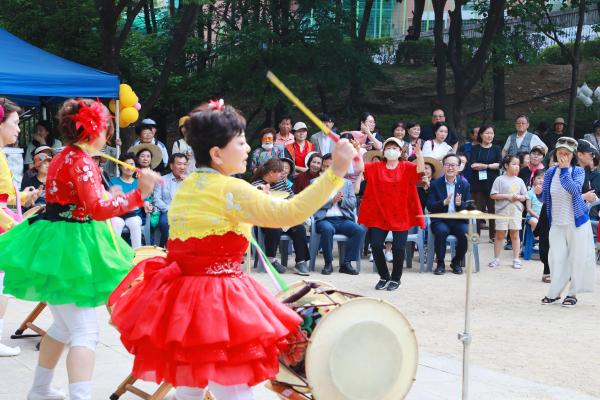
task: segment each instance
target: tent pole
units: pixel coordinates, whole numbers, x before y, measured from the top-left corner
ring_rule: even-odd
[[[115,129],[116,141],[120,141],[120,108],[119,99],[117,98],[115,102]],[[116,158],[119,158],[121,153],[121,146],[118,144],[116,144]],[[117,177],[120,176],[120,170],[117,165],[116,172]]]

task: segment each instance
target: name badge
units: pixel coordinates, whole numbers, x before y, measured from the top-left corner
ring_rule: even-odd
[[[479,172],[478,170],[479,180],[487,180],[488,176],[487,174],[487,170],[480,170]]]

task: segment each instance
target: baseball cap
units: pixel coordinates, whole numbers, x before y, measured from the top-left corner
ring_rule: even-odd
[[[556,144],[555,149],[564,148],[574,153],[577,151],[578,147],[578,141],[575,139],[571,137],[565,136],[563,136],[558,139]]]
[[[48,146],[43,145],[38,147],[34,150],[34,151],[33,155],[35,156],[45,151],[46,151],[51,155],[53,151],[53,149],[52,148]]]
[[[554,120],[554,124],[563,124],[564,126],[565,122],[564,118],[560,117],[559,117]]]
[[[546,149],[542,146],[538,145],[531,147],[530,153],[537,151],[541,153],[541,154],[545,156],[546,154]]]
[[[143,125],[156,126],[156,122],[153,120],[149,118],[146,118],[141,121],[142,126]]]
[[[293,131],[297,131],[303,129],[308,130],[307,125],[303,122],[296,122],[293,127],[292,130]]]
[[[386,139],[383,144],[383,148],[385,149],[386,145],[391,142],[395,143],[396,144],[402,149],[405,144],[402,140],[395,137],[391,137],[387,139]]]

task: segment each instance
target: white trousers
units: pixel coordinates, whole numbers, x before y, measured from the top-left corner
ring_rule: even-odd
[[[253,400],[253,393],[251,388],[245,384],[225,386],[211,381],[209,381],[208,388],[217,400]],[[189,387],[177,387],[175,397],[176,400],[204,400],[204,389]]]
[[[140,216],[135,216],[124,219],[120,217],[115,217],[111,218],[111,223],[117,235],[120,236],[122,232],[124,227],[127,226],[129,230],[132,247],[135,248],[141,247],[142,229],[142,221]]]
[[[79,346],[88,348],[95,352],[99,337],[99,330],[95,308],[89,307],[78,307],[73,304],[65,304],[63,305],[49,305],[49,308],[54,318],[54,321],[48,330],[46,334],[58,341],[69,345],[72,347]]]
[[[546,297],[553,299],[559,297],[569,282],[570,286],[566,295],[574,296],[578,293],[593,292],[596,279],[595,247],[591,225],[589,221],[579,227],[572,225],[557,226],[552,225],[549,232],[549,263],[551,274],[551,284]]]

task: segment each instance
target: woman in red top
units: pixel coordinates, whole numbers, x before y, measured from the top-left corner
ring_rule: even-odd
[[[358,222],[369,228],[372,253],[380,278],[375,287],[376,291],[386,289],[391,291],[399,288],[405,254],[405,246],[409,228],[416,226],[424,227],[424,218],[418,217],[422,212],[416,186],[420,178],[420,174],[424,172],[424,160],[419,146],[415,146],[416,163],[400,161],[401,151],[403,144],[401,140],[391,137],[384,142],[383,147],[384,161],[366,163],[364,169],[364,177],[367,182],[364,196],[359,211]],[[390,230],[393,234],[393,269],[390,277],[383,251],[384,242]]]
[[[107,220],[143,205],[143,198],[151,194],[155,183],[160,177],[152,171],[141,171],[138,188],[126,194],[105,191],[97,164],[89,155],[100,151],[115,130],[107,109],[101,103],[90,100],[70,100],[65,102],[59,112],[59,128],[69,144],[50,163],[46,183],[46,212],[31,218],[0,236],[0,258],[6,274],[6,292],[26,301],[46,301],[55,320],[41,341],[39,358],[28,400],[57,400],[66,398],[63,393],[50,387],[54,371],[66,344],[68,344],[67,367],[71,400],[91,400],[91,382],[99,331],[94,307],[106,303],[110,293],[130,269],[134,255],[133,250],[119,237],[115,235]]]

